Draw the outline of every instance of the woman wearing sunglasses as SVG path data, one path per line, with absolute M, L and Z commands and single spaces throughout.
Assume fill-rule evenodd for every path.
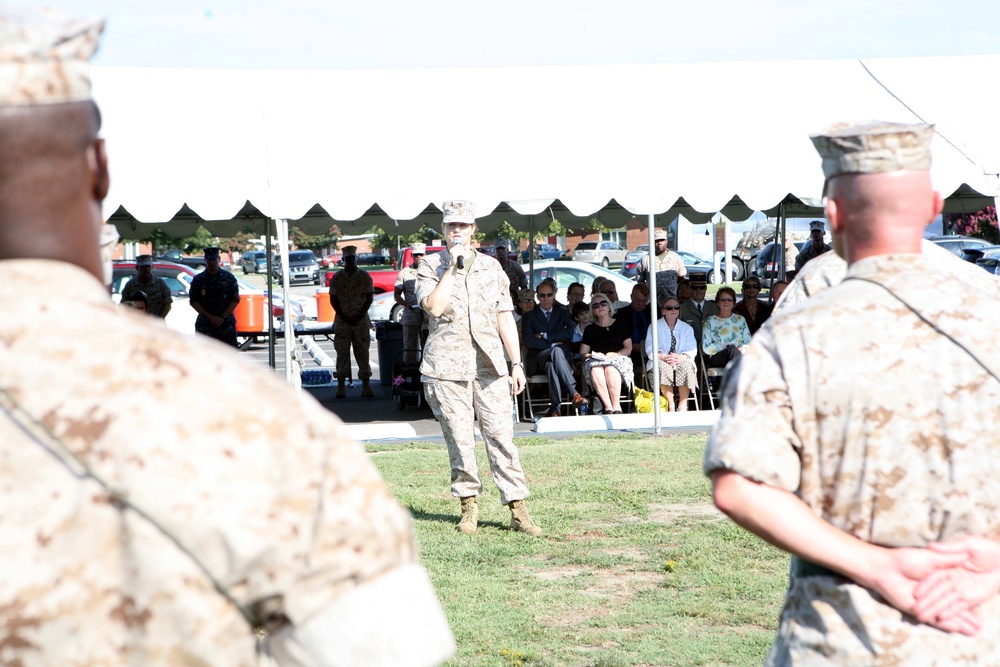
M 632 349 L 631 335 L 614 320 L 611 308 L 611 301 L 603 294 L 599 293 L 592 298 L 591 305 L 593 322 L 584 330 L 580 351 L 584 364 L 583 374 L 598 395 L 605 413 L 622 414 L 620 398 L 623 381 L 631 388 L 633 376 L 633 365 L 629 356 Z
M 658 360 L 659 370 L 660 394 L 668 399 L 670 410 L 686 411 L 688 399 L 691 391 L 697 388 L 697 374 L 694 360 L 697 354 L 697 344 L 692 327 L 679 319 L 680 307 L 679 300 L 669 296 L 664 302 L 661 308 L 662 318 L 650 326 L 645 338 L 645 347 L 648 359 L 646 369 L 650 384 L 653 384 L 653 360 Z M 658 348 L 654 356 L 652 345 L 652 327 L 657 326 Z M 678 404 L 674 404 L 674 390 L 676 386 L 678 394 Z
M 715 368 L 723 368 L 733 359 L 744 352 L 750 343 L 751 335 L 744 318 L 734 312 L 736 293 L 732 288 L 723 287 L 718 290 L 715 300 L 719 312 L 707 318 L 704 324 L 702 338 L 703 351 L 707 357 L 707 366 Z

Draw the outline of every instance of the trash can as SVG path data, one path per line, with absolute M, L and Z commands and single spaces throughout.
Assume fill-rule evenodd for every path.
M 388 321 L 379 321 L 375 323 L 377 347 L 379 360 L 379 377 L 381 386 L 388 386 L 392 384 L 392 367 L 397 354 L 403 350 L 402 324 Z
M 317 303 L 317 320 L 321 322 L 333 322 L 335 318 L 335 314 L 331 304 L 329 291 L 318 290 L 315 295 Z
M 263 294 L 246 294 L 240 296 L 240 300 L 234 312 L 236 320 L 236 330 L 242 332 L 262 332 L 266 329 L 265 310 L 265 298 Z

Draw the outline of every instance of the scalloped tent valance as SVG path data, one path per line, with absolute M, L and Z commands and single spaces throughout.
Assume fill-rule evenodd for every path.
M 104 213 L 131 239 L 147 224 L 170 225 L 172 235 L 203 225 L 221 236 L 249 227 L 264 231 L 264 220 L 281 218 L 314 233 L 337 224 L 343 233 L 363 232 L 374 225 L 407 233 L 441 220 L 436 205 L 453 196 L 477 201 L 484 231 L 505 220 L 521 230 L 554 216 L 565 222 L 596 217 L 609 222 L 652 213 L 665 220 L 681 214 L 693 222 L 703 222 L 719 211 L 734 221 L 748 218 L 756 209 L 774 214 L 782 201 L 787 215 L 817 216 L 823 176 L 807 135 L 834 120 L 886 119 L 912 122 L 918 117 L 938 124 L 932 175 L 952 211 L 977 210 L 1000 194 L 1000 128 L 994 119 L 997 97 L 991 75 L 1000 71 L 1000 56 L 711 64 L 373 71 L 245 71 L 94 68 L 95 96 L 102 110 L 113 179 Z

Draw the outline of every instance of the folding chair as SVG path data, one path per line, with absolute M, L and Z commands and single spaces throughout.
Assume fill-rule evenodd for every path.
M 725 375 L 725 369 L 707 367 L 705 354 L 699 349 L 698 361 L 703 387 L 702 389 L 708 400 L 710 410 L 717 410 L 716 404 L 720 401 L 721 395 L 720 389 L 722 383 L 722 379 Z M 715 380 L 714 386 L 711 380 Z

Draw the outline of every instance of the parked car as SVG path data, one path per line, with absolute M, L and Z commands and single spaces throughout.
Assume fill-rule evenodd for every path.
M 568 288 L 573 282 L 578 282 L 584 285 L 588 302 L 591 286 L 595 278 L 599 276 L 613 280 L 617 287 L 619 298 L 625 301 L 629 300 L 632 289 L 635 285 L 634 281 L 628 280 L 619 274 L 597 265 L 577 261 L 561 260 L 541 260 L 534 262 L 534 272 L 529 274 L 529 265 L 521 265 L 529 279 L 529 284 L 537 287 L 542 280 L 549 277 L 554 277 L 557 285 L 557 291 L 556 300 L 564 304 L 568 302 Z
M 298 250 L 289 252 L 289 283 L 302 282 L 311 282 L 316 285 L 320 285 L 319 264 L 312 250 Z M 281 279 L 282 272 L 281 259 L 279 254 L 272 265 L 272 276 L 277 280 Z
M 971 249 L 983 248 L 991 245 L 988 241 L 979 238 L 956 235 L 939 235 L 926 237 L 932 242 L 960 257 L 961 257 L 964 250 Z
M 372 304 L 368 310 L 368 315 L 371 322 L 384 321 L 401 322 L 404 307 L 396 303 L 394 297 L 394 292 L 388 291 L 374 296 Z
M 572 253 L 567 252 L 566 256 L 571 260 L 600 265 L 607 269 L 610 265 L 619 266 L 624 263 L 626 251 L 615 242 L 601 240 L 603 241 L 584 241 L 578 244 Z
M 777 256 L 778 243 L 770 242 L 761 249 L 756 257 L 754 267 L 752 273 L 760 279 L 763 287 L 769 287 L 778 279 L 780 266 Z M 801 250 L 806 242 L 795 242 L 796 249 Z
M 972 263 L 978 263 L 980 259 L 997 251 L 1000 250 L 1000 245 L 987 245 L 985 246 L 969 247 L 962 250 L 959 258 Z
M 197 271 L 201 271 L 205 269 L 206 263 L 203 256 L 184 256 L 179 249 L 170 249 L 163 252 L 160 256 L 154 257 L 154 261 L 168 262 L 172 263 L 181 264 L 193 267 Z
M 162 278 L 170 289 L 173 302 L 170 311 L 165 319 L 168 327 L 185 334 L 193 335 L 197 313 L 190 307 L 189 300 L 191 280 L 199 273 L 193 267 L 169 262 L 154 262 L 152 269 L 154 276 Z M 113 263 L 111 290 L 113 301 L 120 302 L 121 292 L 127 282 L 138 274 L 134 261 L 126 261 Z M 317 307 L 314 299 L 293 296 L 291 300 L 294 321 L 317 319 Z M 276 295 L 270 302 L 276 328 L 283 318 L 285 309 L 282 298 Z M 264 295 L 265 292 L 244 281 L 236 278 L 241 295 L 256 294 Z
M 1000 275 L 1000 250 L 1000 246 L 988 246 L 978 259 L 973 260 L 976 265 L 996 275 Z
M 392 260 L 390 256 L 379 253 L 357 253 L 357 262 L 358 266 L 367 266 L 390 265 Z
M 403 249 L 401 262 L 397 266 L 398 269 L 409 267 L 412 263 L 412 257 L 411 248 L 408 246 Z M 445 249 L 445 246 L 441 245 L 429 245 L 425 247 L 426 254 L 425 256 L 434 254 Z
M 564 255 L 563 251 L 554 245 L 547 243 L 535 243 L 535 261 L 549 259 L 558 259 Z M 529 249 L 522 250 L 521 254 L 521 263 L 528 263 L 530 258 Z
M 243 253 L 240 263 L 243 274 L 258 273 L 266 273 L 267 269 L 267 255 L 266 251 L 248 251 Z
M 328 255 L 320 259 L 320 264 L 322 268 L 328 269 L 332 269 L 337 266 L 342 266 L 342 256 L 338 253 Z

